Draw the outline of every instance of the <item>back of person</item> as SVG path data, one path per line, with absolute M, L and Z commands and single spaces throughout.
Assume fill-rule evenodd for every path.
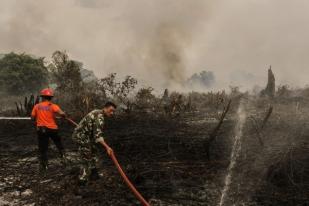
M 67 161 L 65 156 L 64 149 L 61 138 L 58 134 L 58 127 L 55 118 L 57 114 L 63 118 L 66 118 L 66 114 L 62 111 L 58 105 L 52 103 L 51 101 L 54 96 L 53 94 L 53 90 L 49 88 L 41 90 L 40 95 L 43 101 L 40 103 L 35 105 L 32 111 L 31 115 L 32 119 L 36 121 L 37 130 L 38 144 L 39 153 L 40 169 L 40 174 L 45 176 L 48 166 L 48 153 L 47 155 L 48 150 L 49 140 L 52 140 L 56 146 L 58 150 L 63 164 L 65 165 Z
M 36 121 L 37 127 L 46 127 L 50 129 L 58 129 L 58 127 L 55 120 L 55 114 L 60 110 L 59 106 L 49 101 L 45 101 L 38 104 L 33 108 L 32 115 L 36 117 Z
M 102 110 L 94 110 L 89 113 L 81 120 L 79 124 L 75 129 L 75 133 L 80 133 L 91 134 L 93 133 L 93 129 L 95 129 L 95 126 L 93 125 L 103 125 L 104 123 L 104 116 Z

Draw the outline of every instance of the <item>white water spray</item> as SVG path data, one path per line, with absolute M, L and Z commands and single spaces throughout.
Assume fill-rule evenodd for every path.
M 223 189 L 220 201 L 219 206 L 223 206 L 225 202 L 227 194 L 228 194 L 232 180 L 233 172 L 233 170 L 236 164 L 236 162 L 240 153 L 241 149 L 241 140 L 243 127 L 246 119 L 246 114 L 244 110 L 243 105 L 241 102 L 240 104 L 237 112 L 238 118 L 235 130 L 235 135 L 234 142 L 233 146 L 230 160 L 230 164 L 228 168 L 228 172 L 225 178 L 225 185 Z

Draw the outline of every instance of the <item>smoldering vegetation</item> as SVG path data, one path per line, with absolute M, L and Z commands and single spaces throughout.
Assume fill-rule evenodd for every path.
M 223 205 L 309 205 L 309 161 L 308 128 L 309 88 L 292 89 L 287 85 L 276 86 L 275 74 L 269 69 L 268 85 L 259 93 L 241 92 L 238 87 L 232 87 L 228 90 L 213 92 L 197 92 L 181 93 L 168 90 L 156 91 L 151 87 L 142 87 L 134 77 L 117 78 L 117 74 L 113 73 L 103 78 L 95 78 L 90 71 L 83 71 L 82 64 L 69 58 L 66 53 L 58 51 L 53 54 L 52 61 L 43 70 L 49 73 L 45 83 L 55 87 L 56 95 L 55 100 L 76 122 L 94 108 L 100 108 L 108 99 L 118 103 L 117 115 L 108 121 L 106 127 L 106 140 L 114 150 L 121 164 L 129 177 L 139 190 L 152 205 L 219 205 L 223 195 Z M 137 201 L 125 185 L 111 161 L 102 149 L 99 164 L 101 179 L 90 184 L 81 193 L 77 184 L 78 167 L 77 154 L 77 146 L 71 140 L 73 126 L 63 120 L 59 120 L 61 134 L 70 162 L 69 166 L 63 167 L 52 144 L 49 152 L 50 164 L 48 175 L 44 179 L 38 173 L 36 133 L 32 123 L 20 120 L 1 120 L 1 133 L 0 201 L 1 205 L 139 205 Z M 12 116 L 28 116 L 37 99 L 35 94 L 31 96 L 31 86 L 26 97 L 23 92 L 10 96 L 8 90 L 2 91 L 1 106 L 1 115 Z M 1 65 L 12 66 L 16 60 L 20 64 L 26 59 L 28 64 L 33 63 L 27 57 L 10 54 Z M 236 136 L 242 134 L 233 160 L 233 167 L 230 167 Z M 242 127 L 238 126 L 239 116 L 243 114 Z M 18 83 L 18 73 L 10 79 Z M 225 181 L 228 174 L 230 178 L 229 184 Z M 241 114 L 238 111 L 242 105 Z

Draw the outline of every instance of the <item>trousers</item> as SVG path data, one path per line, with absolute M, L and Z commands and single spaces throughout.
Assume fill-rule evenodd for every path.
M 37 132 L 38 138 L 39 157 L 40 163 L 46 166 L 47 166 L 48 161 L 48 157 L 47 152 L 48 154 L 49 139 L 51 139 L 54 143 L 58 150 L 61 157 L 61 159 L 64 155 L 64 148 L 62 143 L 61 138 L 58 134 L 58 130 L 56 129 L 51 129 L 44 127 L 39 127 Z

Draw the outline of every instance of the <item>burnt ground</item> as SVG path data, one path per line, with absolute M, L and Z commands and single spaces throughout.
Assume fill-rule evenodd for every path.
M 216 121 L 205 119 L 206 115 L 200 115 L 192 114 L 173 119 L 144 114 L 133 117 L 119 117 L 108 122 L 106 130 L 106 140 L 111 146 L 128 176 L 138 189 L 152 205 L 218 205 L 227 172 L 235 130 L 235 116 L 230 116 L 224 123 L 218 136 L 211 146 L 210 159 L 207 158 L 204 144 L 209 132 L 216 126 Z M 85 189 L 81 190 L 77 185 L 78 166 L 76 158 L 77 147 L 71 140 L 72 126 L 65 122 L 61 123 L 61 133 L 71 164 L 66 167 L 62 166 L 57 156 L 57 152 L 52 144 L 49 151 L 50 161 L 50 166 L 47 177 L 43 178 L 39 176 L 38 171 L 36 137 L 32 124 L 18 121 L 1 123 L 0 144 L 0 158 L 1 162 L 0 177 L 0 204 L 5 205 L 140 205 L 127 188 L 108 156 L 102 151 L 99 167 L 101 174 L 101 179 L 88 185 Z M 224 205 L 309 205 L 308 178 L 308 141 L 309 127 L 298 122 L 307 122 L 306 118 L 286 112 L 284 106 L 278 106 L 265 128 L 258 135 L 255 126 L 250 119 L 252 115 L 259 123 L 263 118 L 266 106 L 259 108 L 255 105 L 247 109 L 249 113 L 245 124 L 242 141 L 242 148 L 233 173 L 232 182 Z M 258 136 L 262 139 L 263 145 L 258 141 Z
M 208 161 L 203 144 L 206 137 L 211 128 L 215 126 L 215 122 L 208 123 L 202 122 L 193 122 L 188 119 L 181 121 L 174 119 L 168 119 L 143 116 L 143 118 L 119 118 L 107 123 L 106 140 L 113 149 L 129 178 L 134 182 L 141 193 L 154 205 L 215 205 L 220 195 L 225 171 L 228 164 L 228 151 L 224 148 L 232 129 L 233 123 L 227 121 L 220 136 L 212 148 L 210 161 Z M 1 143 L 1 200 L 3 204 L 12 205 L 23 205 L 27 204 L 44 205 L 138 205 L 137 201 L 127 188 L 108 156 L 103 151 L 99 163 L 101 179 L 90 184 L 87 188 L 82 190 L 78 189 L 76 179 L 78 172 L 76 157 L 77 146 L 70 139 L 72 128 L 68 123 L 61 123 L 61 132 L 68 155 L 72 162 L 70 167 L 63 167 L 58 159 L 55 147 L 51 144 L 49 153 L 50 165 L 47 177 L 43 178 L 38 174 L 37 151 L 35 131 L 30 123 L 18 122 L 7 122 L 3 125 L 0 139 Z

